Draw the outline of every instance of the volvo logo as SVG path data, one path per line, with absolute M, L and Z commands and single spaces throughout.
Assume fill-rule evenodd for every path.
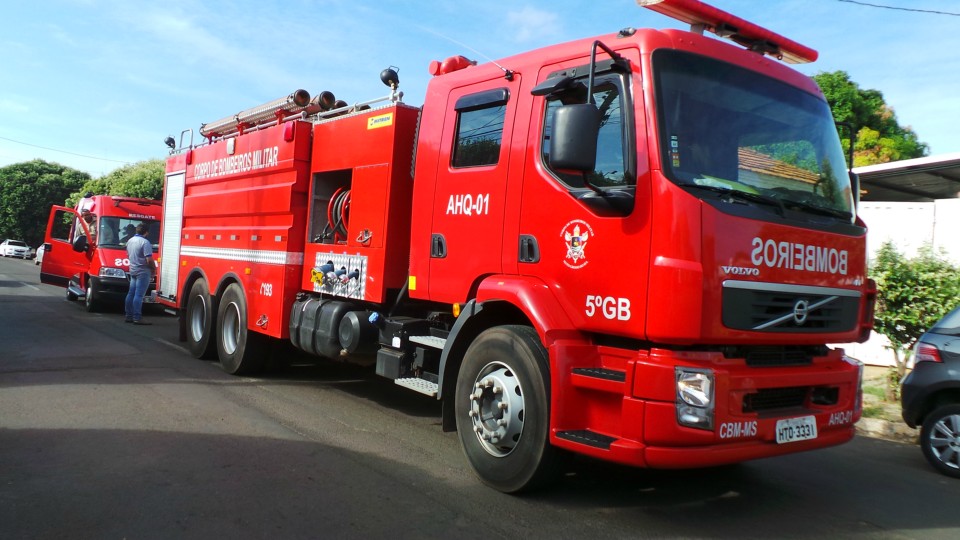
M 793 311 L 793 318 L 794 322 L 798 325 L 802 325 L 806 322 L 809 312 L 809 306 L 807 300 L 798 300 L 794 306 Z

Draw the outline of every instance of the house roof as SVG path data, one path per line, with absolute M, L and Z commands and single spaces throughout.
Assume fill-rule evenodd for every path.
M 811 184 L 816 183 L 818 176 L 816 173 L 791 165 L 783 161 L 775 159 L 768 155 L 742 146 L 738 151 L 739 164 L 739 168 L 752 171 L 757 173 L 803 181 Z
M 861 185 L 861 201 L 889 201 L 912 202 L 957 198 L 960 193 L 960 152 L 854 168 L 853 171 L 859 176 Z

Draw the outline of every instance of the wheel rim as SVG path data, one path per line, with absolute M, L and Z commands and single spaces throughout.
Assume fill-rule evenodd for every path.
M 205 323 L 207 312 L 206 298 L 201 295 L 197 295 L 191 305 L 189 312 L 189 325 L 192 341 L 199 342 L 204 338 L 206 327 Z
M 524 408 L 524 398 L 520 382 L 512 370 L 506 365 L 499 362 L 492 362 L 479 371 L 469 397 L 470 407 L 468 414 L 472 422 L 474 432 L 485 451 L 494 457 L 505 457 L 515 449 L 520 440 L 523 428 Z
M 88 284 L 86 288 L 85 295 L 85 303 L 88 308 L 94 304 L 92 284 Z
M 221 338 L 224 351 L 227 355 L 232 355 L 236 352 L 239 340 L 240 326 L 240 316 L 239 307 L 235 302 L 231 302 L 224 312 L 222 324 L 222 334 Z
M 948 467 L 956 470 L 960 470 L 960 415 L 953 414 L 944 417 L 935 423 L 929 437 L 930 447 L 931 451 L 942 464 Z

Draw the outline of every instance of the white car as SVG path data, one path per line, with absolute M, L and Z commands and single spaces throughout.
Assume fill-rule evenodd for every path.
M 18 240 L 6 239 L 0 245 L 0 254 L 4 257 L 16 257 L 26 259 L 30 257 L 30 248 L 22 241 Z

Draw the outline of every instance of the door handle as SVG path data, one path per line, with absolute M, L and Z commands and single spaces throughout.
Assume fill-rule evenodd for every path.
M 526 263 L 538 263 L 540 260 L 540 255 L 538 243 L 535 237 L 531 235 L 521 235 L 519 245 L 519 262 Z

